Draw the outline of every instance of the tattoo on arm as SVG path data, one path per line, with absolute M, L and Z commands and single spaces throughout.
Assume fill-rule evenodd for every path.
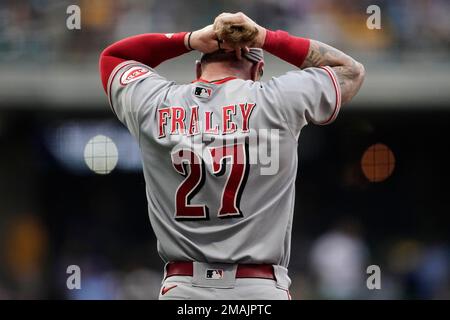
M 311 40 L 309 51 L 307 56 L 301 68 L 328 66 L 332 67 L 338 78 L 341 89 L 342 101 L 343 103 L 349 101 L 357 93 L 361 86 L 364 78 L 364 69 L 362 65 L 349 56 L 337 49 L 315 40 Z
M 313 67 L 328 66 L 334 67 L 332 66 L 343 65 L 349 60 L 353 60 L 351 58 L 342 52 L 330 46 L 318 41 L 311 40 L 308 54 L 301 68 Z

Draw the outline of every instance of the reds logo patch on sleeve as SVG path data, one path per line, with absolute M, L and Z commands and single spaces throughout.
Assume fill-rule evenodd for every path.
M 137 67 L 133 67 L 128 70 L 121 76 L 120 81 L 121 85 L 126 85 L 132 82 L 149 76 L 151 70 L 145 67 L 139 66 L 135 66 Z

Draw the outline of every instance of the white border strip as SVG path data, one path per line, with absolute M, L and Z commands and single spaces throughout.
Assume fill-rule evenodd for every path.
M 341 104 L 341 93 L 340 86 L 337 80 L 337 78 L 333 70 L 333 69 L 328 66 L 322 66 L 324 67 L 319 67 L 327 72 L 331 79 L 336 92 L 336 104 L 332 114 L 329 119 L 322 123 L 319 124 L 321 125 L 325 125 L 330 123 L 334 121 L 336 118 L 340 110 Z

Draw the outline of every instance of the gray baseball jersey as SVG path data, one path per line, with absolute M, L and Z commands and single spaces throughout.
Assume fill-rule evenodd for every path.
M 267 263 L 287 267 L 289 261 L 297 166 L 297 143 L 301 129 L 309 122 L 326 125 L 335 119 L 340 107 L 340 90 L 334 71 L 328 67 L 292 71 L 265 82 L 229 78 L 211 82 L 199 81 L 188 84 L 177 84 L 157 74 L 152 68 L 134 61 L 127 61 L 117 66 L 111 75 L 108 84 L 108 95 L 113 112 L 138 141 L 142 156 L 150 221 L 158 241 L 158 252 L 164 261 L 196 261 L 212 263 Z

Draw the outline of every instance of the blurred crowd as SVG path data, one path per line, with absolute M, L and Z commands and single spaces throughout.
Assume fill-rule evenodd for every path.
M 425 243 L 413 239 L 401 238 L 384 247 L 369 245 L 364 238 L 364 233 L 358 220 L 346 218 L 322 234 L 305 242 L 294 241 L 293 249 L 308 248 L 303 252 L 293 251 L 290 272 L 293 282 L 291 292 L 294 299 L 450 299 L 450 248 L 446 244 L 437 242 Z M 162 265 L 158 269 L 142 262 L 147 258 L 142 256 L 145 250 L 141 250 L 141 261 L 129 267 L 119 267 L 103 255 L 91 252 L 78 259 L 69 246 L 65 248 L 69 253 L 53 257 L 52 266 L 48 265 L 49 250 L 47 228 L 33 215 L 19 215 L 12 219 L 8 233 L 2 238 L 4 253 L 0 270 L 0 299 L 34 299 L 38 298 L 79 299 L 157 299 L 163 274 Z M 68 275 L 64 269 L 74 261 L 78 262 L 81 269 L 81 290 L 73 290 L 65 289 Z M 367 271 L 367 267 L 375 262 L 380 271 L 379 289 L 368 290 L 367 280 L 372 273 Z M 159 260 L 155 253 L 155 243 L 149 242 L 147 251 L 153 260 Z M 130 253 L 121 252 L 124 262 L 133 259 Z
M 216 15 L 224 11 L 232 12 L 243 11 L 260 24 L 268 28 L 286 30 L 296 35 L 314 38 L 351 50 L 358 50 L 376 53 L 374 59 L 387 56 L 387 59 L 409 59 L 417 53 L 433 53 L 434 59 L 446 58 L 450 49 L 450 21 L 447 16 L 450 9 L 450 2 L 445 0 L 388 1 L 384 0 L 250 0 L 246 1 L 230 0 L 207 1 L 201 0 L 178 1 L 174 0 L 159 1 L 153 0 L 63 0 L 59 1 L 45 0 L 2 0 L 0 4 L 0 60 L 21 62 L 36 61 L 42 62 L 95 63 L 99 50 L 109 43 L 129 35 L 148 32 L 175 32 L 185 30 L 194 30 L 211 23 Z M 66 29 L 67 7 L 73 3 L 81 7 L 81 30 L 71 30 Z M 381 10 L 381 30 L 369 30 L 365 24 L 369 15 L 366 11 L 369 5 L 378 5 Z
M 392 242 L 369 244 L 363 235 L 364 231 L 357 219 L 350 219 L 346 218 L 314 240 L 307 257 L 308 265 L 304 271 L 298 270 L 294 277 L 294 284 L 292 290 L 297 294 L 297 298 L 306 299 L 434 299 L 450 299 L 450 249 L 445 242 L 433 241 L 429 243 L 402 237 Z M 374 270 L 368 266 L 375 266 L 379 273 L 378 280 L 373 280 Z M 370 285 L 379 280 L 379 286 L 374 288 Z

